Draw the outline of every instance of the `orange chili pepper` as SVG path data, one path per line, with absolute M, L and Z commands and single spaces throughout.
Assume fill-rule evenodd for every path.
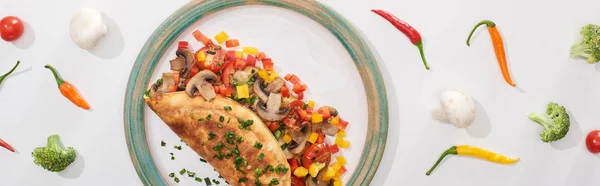
M 466 43 L 469 47 L 470 45 L 469 41 L 475 30 L 480 26 L 484 24 L 486 25 L 492 41 L 494 48 L 495 53 L 503 76 L 506 82 L 510 85 L 514 87 L 516 84 L 512 82 L 508 70 L 505 51 L 503 44 L 502 38 L 497 29 L 495 23 L 489 20 L 484 20 L 475 25 L 475 26 L 469 35 L 469 36 Z
M 51 70 L 57 83 L 59 87 L 61 94 L 77 106 L 86 110 L 90 110 L 90 107 L 86 101 L 82 98 L 73 85 L 72 85 L 68 82 L 65 81 L 58 76 L 58 74 L 54 68 L 49 65 L 47 65 L 44 67 L 50 70 Z

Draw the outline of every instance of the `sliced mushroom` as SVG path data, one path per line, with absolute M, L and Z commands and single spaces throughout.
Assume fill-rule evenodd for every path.
M 332 182 L 330 181 L 324 181 L 322 178 L 324 174 L 327 171 L 320 171 L 318 175 L 314 178 L 310 176 L 307 176 L 306 182 L 306 186 L 331 186 L 332 184 Z
M 261 100 L 265 102 L 267 101 L 269 94 L 269 93 L 265 91 L 262 87 L 264 80 L 256 75 L 255 80 L 254 87 L 254 91 L 256 94 L 260 99 Z
M 338 133 L 340 129 L 336 126 L 328 122 L 323 122 L 319 125 L 321 125 L 321 131 L 326 135 L 330 136 L 334 136 Z
M 158 90 L 159 87 L 158 87 L 157 83 L 155 83 L 151 85 L 150 90 L 150 97 L 154 97 L 156 95 L 160 94 L 160 92 Z
M 278 121 L 284 118 L 288 114 L 289 110 L 286 106 L 280 109 L 281 105 L 281 94 L 272 94 L 272 100 L 270 100 L 271 103 L 267 102 L 267 104 L 266 104 L 260 99 L 256 101 L 255 105 L 259 118 L 260 116 L 263 120 L 270 121 Z
M 311 124 L 308 122 L 302 122 L 301 125 L 300 130 L 296 130 L 292 129 L 289 130 L 289 134 L 293 140 L 291 144 L 287 148 L 294 154 L 298 154 L 296 155 L 302 154 L 303 151 L 306 145 L 306 143 L 311 133 Z
M 334 107 L 328 106 L 324 106 L 320 108 L 322 108 L 327 107 L 329 111 L 331 117 L 335 117 L 338 116 L 338 112 Z
M 283 79 L 279 78 L 277 78 L 267 85 L 267 86 L 264 90 L 269 93 L 276 93 L 280 92 L 282 87 L 285 85 L 285 81 Z
M 246 82 L 249 78 L 251 74 L 249 74 L 249 73 L 245 71 L 239 70 L 240 71 L 236 71 L 233 75 L 233 77 L 236 81 L 241 82 Z
M 179 74 L 181 78 L 188 78 L 189 75 L 193 64 L 196 62 L 195 57 L 193 53 L 188 49 L 182 48 L 183 49 L 178 49 L 176 52 L 177 57 L 185 60 L 185 68 L 184 66 L 183 70 L 176 70 L 180 72 L 180 74 Z M 171 63 L 171 70 L 175 70 L 173 68 L 173 63 Z
M 179 58 L 177 58 L 170 60 L 170 70 L 177 71 L 181 72 L 182 71 L 186 68 L 186 60 L 178 57 Z
M 205 99 L 209 101 L 216 97 L 216 94 L 214 89 L 213 84 L 217 83 L 218 79 L 217 75 L 211 71 L 209 70 L 201 70 L 203 71 L 198 72 L 195 76 L 191 78 L 187 85 L 185 90 L 187 94 L 191 97 L 194 97 L 198 92 Z

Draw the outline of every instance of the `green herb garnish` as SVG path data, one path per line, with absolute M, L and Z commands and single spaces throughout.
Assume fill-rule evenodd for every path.
M 262 161 L 264 157 L 264 154 L 263 153 L 260 153 L 259 157 L 258 155 L 258 160 L 261 160 Z
M 162 147 L 166 146 L 166 143 L 164 141 L 161 141 L 161 146 L 164 146 Z
M 204 159 L 202 158 L 201 158 L 200 157 L 200 161 L 206 163 L 208 162 Z
M 240 178 L 238 181 L 238 183 L 242 183 L 247 181 L 247 178 L 243 177 L 245 178 Z
M 230 106 L 224 106 L 224 110 L 229 111 L 233 110 L 232 109 L 232 107 Z
M 231 132 L 226 132 L 224 135 L 225 139 L 226 137 L 226 142 L 232 145 L 234 144 L 234 139 L 233 139 L 235 136 L 234 132 L 230 131 Z
M 180 179 L 176 177 L 175 176 L 174 181 L 177 183 L 181 182 L 180 181 Z
M 284 150 L 287 148 L 288 144 L 286 143 L 285 143 L 281 145 L 281 149 Z
M 184 167 L 183 169 L 179 171 L 180 175 L 184 175 L 182 174 L 186 173 L 186 169 Z
M 195 181 L 200 182 L 202 182 L 202 178 L 197 177 L 196 176 Z
M 189 177 L 194 177 L 196 173 L 189 171 L 187 171 L 188 178 Z
M 258 168 L 255 168 L 254 170 L 254 174 L 256 178 L 260 177 L 263 173 L 262 169 Z
M 170 173 L 169 176 L 170 177 L 175 177 L 175 174 L 174 173 Z
M 222 149 L 223 147 L 223 146 L 222 142 L 218 142 L 216 146 L 212 148 L 214 151 L 218 151 Z
M 217 135 L 211 132 L 209 134 L 208 140 L 211 140 L 215 138 L 216 136 Z
M 263 146 L 263 144 L 259 142 L 255 142 L 254 147 L 258 149 L 261 149 Z
M 220 116 L 219 119 L 220 122 L 224 122 L 225 119 L 224 116 Z
M 180 150 L 182 149 L 181 146 L 174 146 L 175 149 Z
M 216 53 L 216 52 L 208 50 L 205 52 L 208 54 L 215 55 Z
M 207 186 L 212 185 L 210 178 L 206 177 L 205 179 L 204 177 L 204 180 Z
M 209 114 L 205 117 L 206 120 L 210 120 L 212 116 L 213 115 Z
M 273 178 L 270 183 L 269 186 L 276 185 L 280 184 L 279 183 L 278 179 L 274 178 Z

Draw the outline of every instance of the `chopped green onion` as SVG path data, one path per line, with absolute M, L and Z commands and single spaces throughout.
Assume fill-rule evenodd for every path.
M 170 177 L 175 177 L 175 174 L 174 173 L 170 173 L 169 176 Z
M 207 186 L 212 185 L 210 178 L 206 177 L 205 179 L 204 177 L 204 180 Z
M 184 175 L 182 174 L 186 173 L 186 169 L 184 167 L 181 171 L 180 169 L 180 173 L 179 171 L 180 175 Z
M 161 146 L 164 146 L 162 147 L 166 146 L 166 143 L 164 141 L 161 141 Z
M 258 155 L 258 160 L 263 160 L 264 156 L 263 152 L 262 154 L 261 152 L 259 156 Z
M 208 162 L 204 159 L 202 158 L 201 158 L 200 157 L 200 161 L 206 163 Z
M 224 118 L 225 120 L 224 116 L 220 116 L 219 119 L 220 122 L 224 122 Z
M 254 174 L 257 179 L 259 177 L 263 174 L 262 169 L 258 168 L 257 168 L 254 169 Z
M 177 183 L 181 182 L 180 181 L 180 179 L 176 177 L 175 176 L 174 181 Z
M 205 117 L 206 120 L 210 120 L 212 116 L 213 115 L 209 114 Z
M 263 144 L 259 142 L 255 142 L 254 147 L 258 149 L 261 149 L 263 146 Z
M 202 182 L 202 178 L 197 177 L 196 176 L 195 181 L 200 182 Z
M 274 178 L 273 178 L 270 183 L 269 185 L 271 186 L 274 185 L 278 185 L 279 183 L 278 179 Z
M 209 134 L 208 140 L 211 140 L 215 138 L 216 136 L 217 135 L 211 132 Z
M 232 107 L 230 106 L 224 106 L 224 110 L 229 111 L 233 110 L 232 109 Z
M 238 183 L 242 183 L 248 180 L 246 179 L 248 178 L 243 177 L 245 178 L 240 178 L 238 181 Z
M 174 146 L 175 149 L 180 150 L 182 149 L 181 146 Z

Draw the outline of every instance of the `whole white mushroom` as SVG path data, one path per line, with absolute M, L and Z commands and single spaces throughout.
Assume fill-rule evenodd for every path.
M 96 46 L 97 42 L 106 35 L 107 31 L 107 27 L 104 22 L 102 13 L 97 10 L 90 8 L 82 8 L 74 15 L 71 21 L 70 28 L 70 34 L 71 38 L 75 44 L 79 47 L 83 49 L 89 50 Z
M 459 90 L 453 89 L 455 90 L 447 90 L 441 93 L 440 98 L 440 102 L 441 108 L 437 108 L 432 111 L 432 117 L 437 120 L 441 121 L 446 120 L 453 124 L 455 126 L 459 128 L 465 128 L 470 126 L 475 119 L 476 116 L 474 100 L 463 92 Z

